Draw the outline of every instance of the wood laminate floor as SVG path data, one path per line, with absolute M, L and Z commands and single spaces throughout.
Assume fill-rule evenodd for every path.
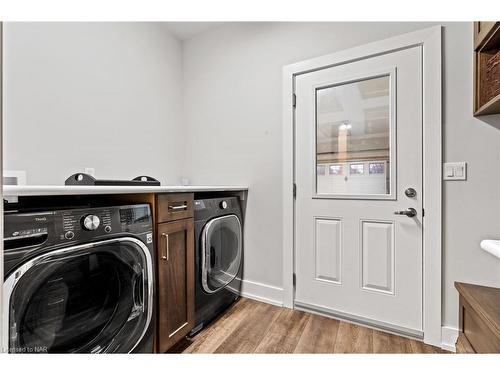
M 171 349 L 170 353 L 447 353 L 439 348 L 424 344 L 419 341 L 406 338 L 337 320 L 309 313 L 274 306 L 245 298 L 241 298 L 220 317 L 194 337 L 183 341 Z

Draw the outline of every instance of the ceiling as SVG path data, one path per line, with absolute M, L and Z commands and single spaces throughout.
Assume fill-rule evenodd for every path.
M 185 40 L 190 38 L 198 34 L 219 26 L 225 23 L 221 22 L 165 22 L 167 27 L 175 36 L 181 40 Z

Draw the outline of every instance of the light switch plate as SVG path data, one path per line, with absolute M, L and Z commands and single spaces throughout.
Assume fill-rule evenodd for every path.
M 467 180 L 467 162 L 448 162 L 443 164 L 443 180 Z

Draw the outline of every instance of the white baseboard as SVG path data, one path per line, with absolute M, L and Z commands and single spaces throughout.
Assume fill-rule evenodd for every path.
M 442 326 L 441 344 L 441 348 L 452 352 L 456 352 L 456 347 L 455 345 L 458 337 L 458 333 L 459 333 L 457 328 L 446 326 Z
M 242 280 L 241 291 L 241 296 L 259 301 L 270 304 L 282 307 L 283 305 L 283 289 L 278 287 L 273 286 L 248 280 Z

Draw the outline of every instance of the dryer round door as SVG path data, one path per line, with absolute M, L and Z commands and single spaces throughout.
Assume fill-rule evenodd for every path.
M 237 275 L 239 270 L 242 257 L 242 229 L 240 219 L 235 215 L 227 215 L 210 220 L 205 226 L 202 232 L 201 241 L 202 255 L 201 253 L 202 267 L 202 286 L 205 292 L 210 293 L 214 293 L 228 285 Z
M 27 353 L 38 352 L 61 353 L 128 353 L 141 341 L 150 323 L 152 315 L 153 270 L 151 256 L 147 247 L 140 241 L 131 237 L 120 238 L 53 250 L 27 261 L 10 275 L 4 282 L 4 306 L 9 309 L 4 318 L 4 345 L 12 353 Z

